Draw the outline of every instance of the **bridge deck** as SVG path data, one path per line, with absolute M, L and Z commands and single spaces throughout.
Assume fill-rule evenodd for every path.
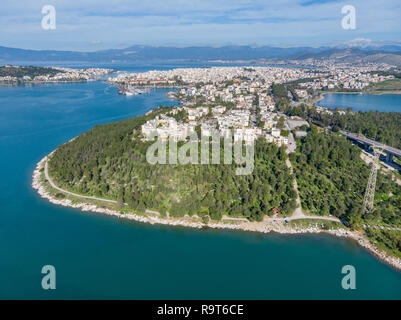
M 388 153 L 390 153 L 396 156 L 401 157 L 401 150 L 386 145 L 371 139 L 366 138 L 353 133 L 349 133 L 341 130 L 340 133 L 349 138 L 353 140 L 355 140 L 362 143 L 378 147 Z

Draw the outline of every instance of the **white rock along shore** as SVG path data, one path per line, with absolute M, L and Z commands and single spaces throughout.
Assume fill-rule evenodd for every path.
M 380 260 L 393 267 L 398 271 L 401 271 L 401 259 L 390 255 L 379 249 L 366 238 L 362 233 L 345 229 L 327 230 L 323 230 L 316 227 L 302 228 L 304 229 L 291 227 L 282 223 L 273 222 L 273 219 L 269 218 L 262 222 L 241 222 L 238 224 L 231 224 L 220 222 L 209 222 L 207 225 L 201 222 L 195 222 L 188 219 L 170 218 L 164 218 L 157 216 L 145 216 L 134 214 L 124 214 L 110 209 L 98 207 L 97 205 L 82 202 L 78 203 L 74 203 L 69 199 L 57 199 L 47 191 L 41 180 L 41 171 L 49 157 L 54 151 L 42 159 L 37 165 L 33 173 L 32 187 L 38 191 L 39 195 L 54 204 L 79 209 L 82 211 L 87 211 L 101 213 L 135 221 L 145 223 L 187 227 L 200 229 L 203 228 L 226 229 L 265 233 L 276 232 L 276 233 L 285 234 L 327 233 L 339 237 L 344 237 L 355 240 L 360 246 L 365 248 Z

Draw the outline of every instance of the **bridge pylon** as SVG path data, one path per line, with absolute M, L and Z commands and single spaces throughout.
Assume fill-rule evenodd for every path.
M 375 148 L 373 148 L 374 161 L 372 163 L 372 167 L 370 173 L 369 179 L 367 185 L 363 203 L 363 214 L 373 211 L 375 190 L 376 186 L 377 172 L 379 166 L 379 162 L 380 152 Z

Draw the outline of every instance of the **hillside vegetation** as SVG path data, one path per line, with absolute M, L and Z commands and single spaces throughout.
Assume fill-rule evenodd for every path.
M 251 175 L 237 176 L 234 170 L 239 166 L 234 163 L 230 165 L 179 165 L 151 165 L 146 160 L 146 150 L 154 142 L 142 142 L 140 127 L 145 121 L 168 109 L 160 108 L 149 115 L 97 126 L 70 142 L 59 147 L 49 162 L 49 173 L 59 186 L 74 192 L 117 200 L 122 204 L 126 202 L 133 211 L 143 211 L 147 209 L 155 209 L 163 214 L 167 212 L 173 216 L 191 215 L 196 214 L 204 217 L 208 215 L 218 221 L 224 213 L 230 216 L 245 217 L 252 221 L 261 221 L 264 215 L 274 215 L 273 208 L 277 208 L 283 215 L 291 214 L 296 206 L 296 193 L 293 187 L 293 179 L 285 162 L 287 157 L 284 147 L 279 149 L 276 145 L 266 143 L 264 139 L 257 141 L 255 151 L 255 167 Z
M 15 77 L 17 78 L 21 78 L 21 80 L 24 76 L 28 76 L 32 78 L 39 76 L 46 75 L 53 76 L 59 73 L 63 73 L 64 71 L 59 70 L 47 67 L 24 66 L 0 66 L 0 77 L 7 76 Z
M 370 169 L 360 157 L 361 150 L 339 135 L 312 125 L 306 137 L 297 139 L 297 151 L 289 156 L 295 170 L 292 176 L 286 164 L 287 156 L 284 146 L 280 148 L 262 138 L 257 140 L 255 148 L 255 167 L 252 174 L 241 176 L 235 175 L 238 164 L 202 165 L 171 165 L 149 164 L 146 159 L 146 151 L 153 142 L 142 141 L 141 126 L 146 121 L 168 111 L 168 107 L 160 107 L 148 115 L 98 126 L 58 148 L 49 160 L 49 173 L 58 186 L 76 193 L 110 199 L 117 200 L 124 212 L 130 211 L 138 213 L 150 209 L 175 217 L 199 215 L 206 223 L 210 219 L 220 220 L 224 214 L 233 217 L 244 217 L 252 221 L 262 221 L 265 215 L 273 216 L 277 212 L 281 215 L 290 215 L 296 207 L 296 193 L 293 187 L 293 178 L 297 179 L 302 207 L 306 213 L 317 215 L 334 215 L 354 229 L 365 230 L 368 237 L 393 255 L 401 256 L 401 244 L 398 231 L 373 229 L 378 226 L 401 228 L 401 187 L 392 180 L 392 176 L 378 172 L 374 211 L 367 213 L 362 213 L 362 204 Z
M 317 128 L 313 126 L 306 138 L 298 142 L 300 147 L 298 153 L 291 156 L 299 186 L 301 201 L 303 208 L 313 214 L 331 214 L 349 222 L 352 226 L 359 228 L 364 224 L 401 226 L 401 187 L 393 181 L 391 174 L 384 175 L 379 170 L 377 178 L 375 198 L 375 211 L 366 214 L 362 214 L 362 206 L 370 169 L 360 157 L 361 150 L 352 144 L 343 137 L 329 132 L 325 133 L 318 133 Z

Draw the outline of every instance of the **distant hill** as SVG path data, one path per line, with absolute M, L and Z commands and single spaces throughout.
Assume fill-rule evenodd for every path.
M 391 53 L 383 52 L 377 49 L 373 50 L 369 50 L 357 48 L 344 48 L 346 49 L 333 48 L 316 53 L 308 51 L 299 52 L 287 58 L 293 60 L 303 60 L 312 59 L 321 60 L 328 59 L 333 60 L 339 62 L 358 63 L 369 62 L 381 63 L 385 63 L 393 65 L 401 65 L 401 49 L 399 52 Z
M 243 60 L 270 60 L 272 61 L 282 59 L 300 60 L 311 59 L 332 59 L 345 62 L 384 62 L 397 65 L 401 65 L 401 46 L 392 45 L 388 45 L 381 47 L 355 48 L 303 47 L 295 47 L 285 48 L 266 46 L 257 47 L 245 46 L 234 46 L 212 47 L 205 46 L 179 47 L 159 47 L 135 45 L 124 49 L 115 49 L 92 52 L 59 51 L 55 50 L 32 50 L 4 47 L 0 46 L 0 64 L 12 63 L 12 61 L 43 62 L 77 61 L 98 62 L 126 62 L 179 60 L 180 61 L 199 61 L 222 60 L 226 61 Z
M 375 55 L 371 55 L 364 58 L 365 61 L 372 62 L 381 63 L 385 63 L 393 65 L 401 66 L 401 54 L 373 54 Z
M 4 47 L 0 47 L 0 60 L 9 61 L 94 61 L 98 62 L 125 61 L 141 61 L 164 60 L 241 60 L 262 59 L 278 57 L 285 57 L 303 51 L 307 50 L 314 53 L 320 51 L 320 49 L 306 47 L 286 48 L 269 47 L 269 46 L 260 47 L 240 46 L 208 47 L 164 47 L 142 46 L 134 46 L 123 49 L 104 50 L 93 52 L 79 52 L 67 51 L 45 50 L 29 50 Z
M 14 48 L 4 47 L 0 46 L 0 61 L 37 61 L 82 61 L 89 60 L 89 53 L 84 53 L 69 51 L 43 50 L 30 50 Z

